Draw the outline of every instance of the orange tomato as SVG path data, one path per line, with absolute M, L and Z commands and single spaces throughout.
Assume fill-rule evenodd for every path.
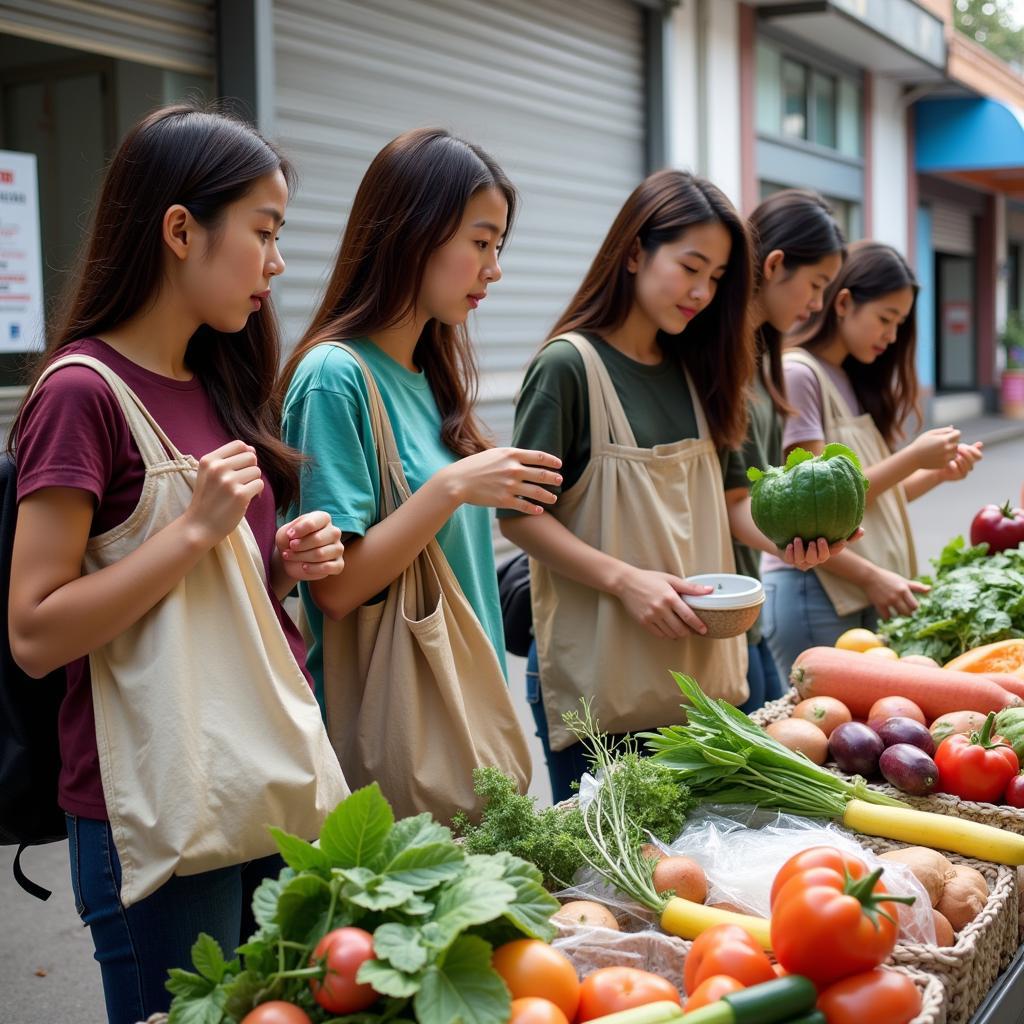
M 708 1005 L 719 1000 L 726 995 L 742 990 L 746 987 L 734 978 L 724 975 L 711 975 L 704 980 L 687 999 L 683 1011 L 684 1015 L 692 1011 Z
M 584 1024 L 588 1021 L 613 1013 L 658 1001 L 668 1000 L 680 1003 L 682 998 L 673 984 L 660 976 L 639 969 L 623 966 L 600 968 L 586 977 L 580 987 L 580 1000 L 577 1024 Z
M 508 1024 L 569 1024 L 567 1017 L 557 1005 L 549 1000 L 538 997 L 523 997 L 512 1000 Z
M 706 930 L 695 939 L 684 964 L 684 980 L 686 993 L 693 994 L 705 979 L 717 975 L 724 975 L 735 979 L 745 987 L 772 980 L 776 977 L 770 960 L 753 937 L 744 929 L 736 925 L 721 924 Z
M 521 939 L 509 942 L 495 950 L 492 961 L 494 968 L 505 982 L 514 1000 L 524 997 L 539 997 L 555 1004 L 570 1022 L 575 1018 L 580 999 L 580 985 L 574 965 L 566 956 L 540 940 Z

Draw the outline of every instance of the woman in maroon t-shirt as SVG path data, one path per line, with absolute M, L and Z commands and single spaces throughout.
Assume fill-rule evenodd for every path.
M 189 965 L 189 949 L 200 931 L 209 932 L 230 952 L 238 944 L 253 888 L 273 864 L 259 861 L 172 879 L 128 908 L 120 904 L 120 871 L 100 779 L 88 655 L 133 626 L 165 597 L 245 517 L 261 550 L 269 595 L 296 659 L 305 672 L 303 642 L 279 603 L 297 581 L 317 580 L 342 571 L 340 534 L 325 512 L 312 512 L 277 529 L 276 507 L 287 507 L 297 489 L 299 456 L 279 440 L 279 408 L 272 395 L 279 350 L 276 324 L 268 301 L 270 281 L 285 268 L 275 239 L 287 204 L 291 166 L 254 129 L 225 117 L 178 106 L 156 111 L 130 131 L 109 166 L 77 278 L 38 369 L 71 352 L 97 358 L 128 384 L 177 448 L 201 461 L 194 493 L 188 510 L 119 561 L 83 575 L 86 542 L 126 521 L 139 501 L 146 469 L 118 401 L 100 375 L 84 365 L 63 368 L 48 377 L 20 411 L 15 430 L 19 509 L 11 572 L 10 641 L 16 661 L 35 678 L 66 665 L 68 686 L 59 724 L 63 766 L 59 797 L 68 818 L 73 888 L 79 913 L 92 930 L 111 1023 L 134 1022 L 168 1007 L 167 970 Z

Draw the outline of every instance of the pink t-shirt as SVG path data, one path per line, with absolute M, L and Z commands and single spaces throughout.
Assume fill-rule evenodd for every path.
M 783 365 L 787 399 L 797 413 L 786 420 L 783 436 L 783 449 L 815 441 L 828 442 L 823 424 L 822 393 L 817 377 L 811 368 L 801 363 L 786 360 Z M 841 368 L 819 359 L 818 363 L 835 386 L 854 415 L 860 415 L 863 411 L 848 376 Z M 762 572 L 793 568 L 776 556 L 765 553 L 762 557 Z
M 17 449 L 18 500 L 46 487 L 69 487 L 88 491 L 96 501 L 90 536 L 101 534 L 125 521 L 138 503 L 145 474 L 144 465 L 120 406 L 104 380 L 88 367 L 66 367 L 47 379 L 29 402 L 20 426 Z M 86 354 L 104 362 L 128 384 L 179 450 L 199 458 L 233 439 L 220 421 L 210 399 L 197 376 L 188 382 L 166 378 L 136 365 L 98 339 L 86 339 L 67 346 L 57 355 Z M 98 760 L 88 658 L 84 657 L 67 665 L 67 694 L 60 708 L 59 730 L 62 765 L 59 788 L 59 804 L 70 813 L 93 819 L 107 818 Z M 245 516 L 260 548 L 268 581 L 276 531 L 275 501 L 268 480 L 263 491 L 249 506 Z M 307 677 L 304 646 L 300 633 L 267 583 L 270 597 L 297 661 Z

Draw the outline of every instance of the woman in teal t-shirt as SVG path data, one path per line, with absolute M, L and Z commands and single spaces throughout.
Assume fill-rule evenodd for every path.
M 313 636 L 309 664 L 323 704 L 323 616 L 339 619 L 381 596 L 435 537 L 504 667 L 504 643 L 492 545 L 489 508 L 507 507 L 535 516 L 556 499 L 542 484 L 558 485 L 560 460 L 543 453 L 490 447 L 472 409 L 477 374 L 465 321 L 501 276 L 497 258 L 515 208 L 516 191 L 496 163 L 483 151 L 438 129 L 417 129 L 392 140 L 374 159 L 357 191 L 330 283 L 313 321 L 282 374 L 284 439 L 309 458 L 301 477 L 297 508 L 327 508 L 347 539 L 344 574 L 303 585 L 301 595 Z M 353 356 L 329 343 L 343 341 L 360 353 L 381 392 L 412 496 L 391 515 L 381 519 L 378 458 L 370 422 L 366 382 Z

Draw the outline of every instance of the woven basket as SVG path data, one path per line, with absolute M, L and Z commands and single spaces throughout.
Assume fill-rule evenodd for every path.
M 926 796 L 913 796 L 902 792 L 884 782 L 871 782 L 871 788 L 900 799 L 916 809 L 954 816 L 993 826 L 1024 835 L 1024 810 L 1003 805 L 963 800 L 950 794 L 933 794 Z M 791 717 L 793 709 L 800 700 L 795 689 L 791 689 L 783 698 L 769 703 L 748 717 L 762 727 Z
M 892 971 L 909 975 L 922 993 L 922 1005 L 919 1014 L 912 1019 L 911 1024 L 946 1024 L 947 1020 L 946 992 L 941 980 L 936 976 L 912 968 L 902 967 L 892 967 Z

